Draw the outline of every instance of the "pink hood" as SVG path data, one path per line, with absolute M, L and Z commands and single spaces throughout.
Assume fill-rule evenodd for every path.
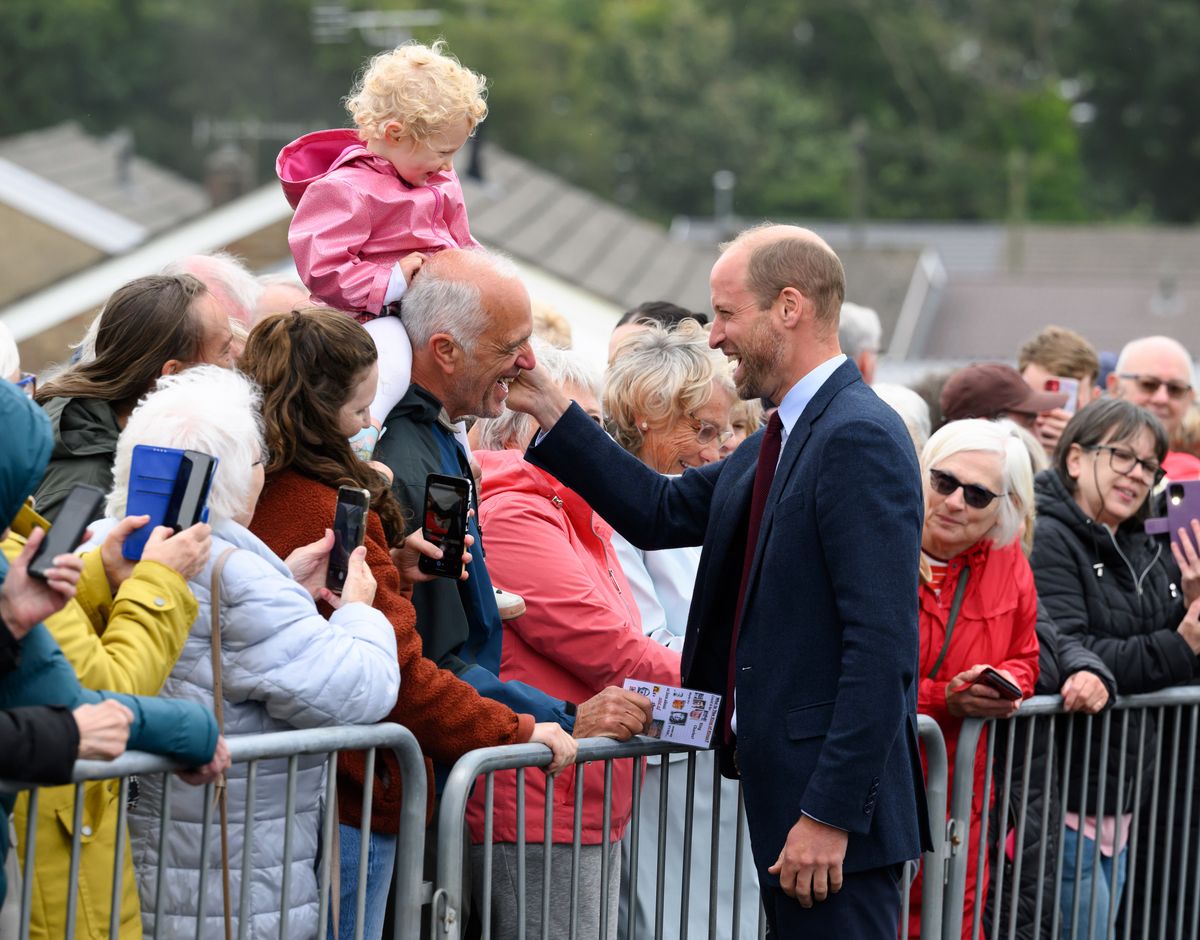
M 387 160 L 374 154 L 366 148 L 354 129 L 332 129 L 314 132 L 303 136 L 285 146 L 277 156 L 276 171 L 289 204 L 295 209 L 308 186 L 334 169 L 356 160 L 379 164 L 380 172 L 395 172 Z

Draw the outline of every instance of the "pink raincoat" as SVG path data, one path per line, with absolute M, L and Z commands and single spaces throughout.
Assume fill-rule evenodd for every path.
M 416 251 L 431 253 L 447 248 L 478 246 L 470 233 L 461 185 L 453 170 L 431 176 L 425 185 L 413 187 L 401 179 L 390 161 L 369 151 L 352 129 L 333 129 L 308 134 L 282 148 L 275 167 L 288 201 L 296 210 L 289 231 L 289 242 L 299 275 L 318 302 L 343 311 L 380 314 L 394 264 L 406 255 Z

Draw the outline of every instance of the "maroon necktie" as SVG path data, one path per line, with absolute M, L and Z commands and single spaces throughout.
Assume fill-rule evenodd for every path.
M 727 678 L 725 724 L 725 739 L 728 744 L 733 738 L 731 722 L 733 716 L 736 669 L 736 652 L 740 628 L 741 612 L 747 589 L 761 523 L 770 490 L 775 474 L 782 444 L 782 421 L 777 410 L 770 418 L 760 446 L 750 508 L 743 566 L 730 644 Z

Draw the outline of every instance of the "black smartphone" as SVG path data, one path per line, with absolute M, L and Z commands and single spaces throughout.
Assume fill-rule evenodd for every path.
M 329 590 L 340 593 L 347 579 L 349 558 L 353 551 L 364 543 L 370 495 L 366 489 L 344 486 L 340 486 L 338 492 L 333 528 L 335 540 L 329 558 L 326 586 Z
M 427 574 L 454 579 L 461 578 L 470 498 L 470 482 L 466 478 L 437 474 L 429 474 L 426 483 L 423 528 L 424 537 L 443 551 L 442 559 L 433 559 L 423 555 L 418 560 L 419 570 Z
M 1000 693 L 1003 698 L 1012 701 L 1018 701 L 1024 696 L 1020 688 L 991 667 L 986 667 L 972 684 L 981 684 L 989 687 Z
M 98 518 L 99 508 L 105 496 L 104 492 L 96 487 L 85 484 L 75 484 L 62 504 L 55 521 L 47 533 L 28 567 L 29 575 L 44 581 L 55 557 L 73 552 L 81 542 L 89 524 Z
M 200 452 L 184 450 L 163 523 L 178 532 L 207 519 L 206 505 L 213 475 L 218 462 L 216 458 Z

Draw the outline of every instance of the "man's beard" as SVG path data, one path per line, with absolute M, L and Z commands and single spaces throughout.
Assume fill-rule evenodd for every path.
M 774 393 L 777 380 L 776 371 L 783 358 L 783 347 L 775 331 L 764 323 L 754 329 L 748 344 L 743 344 L 739 361 L 742 373 L 740 380 L 735 378 L 735 386 L 740 398 L 746 400 L 768 397 Z

